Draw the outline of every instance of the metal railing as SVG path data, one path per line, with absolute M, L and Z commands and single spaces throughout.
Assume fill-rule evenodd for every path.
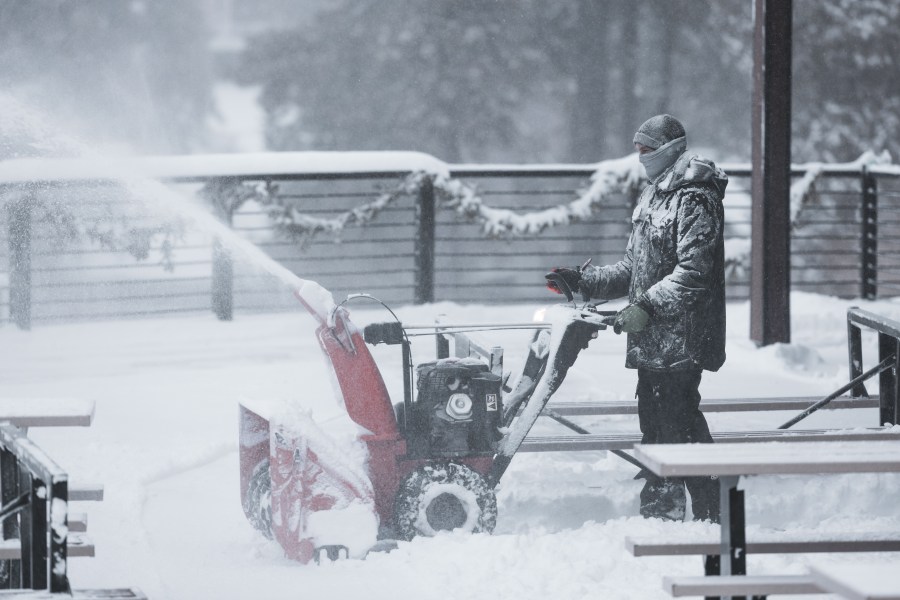
M 0 494 L 2 501 L 0 512 L 3 534 L 3 549 L 18 548 L 19 559 L 0 560 L 0 588 L 45 590 L 51 593 L 71 593 L 67 573 L 68 499 L 68 475 L 16 427 L 7 423 L 0 423 Z M 9 540 L 19 540 L 10 545 Z
M 422 188 L 384 209 L 371 223 L 330 234 L 323 233 L 299 243 L 279 236 L 264 208 L 250 201 L 228 216 L 230 226 L 300 277 L 316 280 L 340 298 L 348 293 L 369 292 L 391 304 L 433 302 L 547 302 L 542 276 L 551 266 L 579 264 L 591 256 L 596 264 L 612 263 L 622 257 L 628 236 L 634 198 L 622 193 L 589 219 L 527 237 L 486 238 L 480 226 L 440 206 L 426 177 Z M 80 241 L 61 244 L 55 229 L 26 205 L 10 204 L 4 213 L 7 244 L 0 244 L 0 261 L 10 264 L 7 286 L 0 284 L 0 319 L 28 327 L 31 321 L 78 320 L 213 311 L 222 319 L 236 311 L 252 312 L 293 309 L 296 301 L 273 278 L 220 251 L 211 235 L 189 230 L 172 247 L 171 271 L 166 269 L 158 251 L 151 247 L 148 258 L 139 262 L 126 252 Z M 792 233 L 792 287 L 797 290 L 870 299 L 900 294 L 900 177 L 890 168 L 824 168 L 811 200 L 802 210 Z M 568 203 L 588 184 L 595 165 L 531 166 L 449 165 L 450 175 L 474 187 L 488 205 L 526 213 Z M 369 201 L 407 176 L 406 170 L 327 172 L 256 171 L 226 177 L 251 184 L 264 183 L 277 186 L 277 194 L 301 213 L 320 218 L 334 217 Z M 750 168 L 746 165 L 723 165 L 731 180 L 725 199 L 727 243 L 750 246 Z M 64 182 L 71 207 L 101 203 L 97 189 L 109 183 L 93 180 Z M 225 177 L 208 171 L 196 174 L 161 174 L 162 180 L 191 197 L 199 187 Z M 749 297 L 749 267 L 739 265 L 729 270 L 727 297 L 734 301 Z M 54 185 L 39 184 L 34 193 L 39 196 Z M 796 167 L 795 178 L 806 172 Z

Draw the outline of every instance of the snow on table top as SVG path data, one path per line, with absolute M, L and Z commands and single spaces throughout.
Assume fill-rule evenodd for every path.
M 814 579 L 821 587 L 842 597 L 854 600 L 900 600 L 900 580 L 897 576 L 900 571 L 900 559 L 889 562 L 876 564 L 844 563 L 846 564 L 831 563 L 820 565 L 813 565 L 810 569 Z
M 32 181 L 79 181 L 144 177 L 154 179 L 167 179 L 220 176 L 266 176 L 292 174 L 380 173 L 424 171 L 446 175 L 449 169 L 445 163 L 427 154 L 418 152 L 378 152 L 352 151 L 348 152 L 275 152 L 117 158 L 95 157 L 73 158 L 26 158 L 0 161 L 0 183 L 22 183 Z
M 71 398 L 0 398 L 0 421 L 8 421 L 20 427 L 45 426 L 87 426 L 91 424 L 94 413 L 94 401 Z
M 660 476 L 729 475 L 850 473 L 863 472 L 900 472 L 900 441 L 785 442 L 764 443 L 704 444 L 677 444 L 639 445 L 635 446 L 635 457 Z

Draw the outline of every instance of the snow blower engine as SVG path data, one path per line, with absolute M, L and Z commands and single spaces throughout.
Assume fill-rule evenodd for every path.
M 404 348 L 404 368 L 406 372 L 403 403 L 395 406 L 397 420 L 406 439 L 408 457 L 455 457 L 481 453 L 492 454 L 501 435 L 499 431 L 503 406 L 501 399 L 502 376 L 492 372 L 487 364 L 475 358 L 446 358 L 421 364 L 416 367 L 416 400 L 412 398 L 410 380 L 410 357 L 401 322 L 372 323 L 364 328 L 365 342 L 372 344 L 402 344 Z

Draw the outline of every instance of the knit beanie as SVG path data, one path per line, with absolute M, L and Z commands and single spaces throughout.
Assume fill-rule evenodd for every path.
M 686 135 L 683 125 L 673 116 L 667 114 L 663 114 L 652 117 L 644 122 L 639 128 L 634 136 L 633 143 L 639 143 L 652 149 L 657 149 L 666 144 L 678 138 L 685 137 Z

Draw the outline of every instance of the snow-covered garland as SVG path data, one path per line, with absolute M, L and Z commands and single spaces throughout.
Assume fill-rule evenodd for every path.
M 587 219 L 613 196 L 624 194 L 635 196 L 647 180 L 636 153 L 619 159 L 600 162 L 591 178 L 591 185 L 573 201 L 547 209 L 521 214 L 510 210 L 493 208 L 486 205 L 473 188 L 460 181 L 441 176 L 435 178 L 434 184 L 442 206 L 453 209 L 460 215 L 480 223 L 486 236 L 501 237 L 507 235 L 535 235 L 553 226 L 565 225 Z
M 826 168 L 836 168 L 850 172 L 859 172 L 865 167 L 891 164 L 891 157 L 887 150 L 878 155 L 871 151 L 866 151 L 857 160 L 846 163 L 827 163 L 816 162 L 799 165 L 805 172 L 803 176 L 791 185 L 790 192 L 790 216 L 792 229 L 798 228 L 801 223 L 800 217 L 804 209 L 819 200 L 816 184 Z M 725 241 L 725 253 L 726 265 L 729 275 L 741 274 L 749 269 L 751 245 L 749 238 L 732 238 Z
M 520 214 L 508 209 L 499 209 L 488 206 L 473 187 L 443 174 L 435 174 L 422 171 L 409 174 L 391 190 L 380 195 L 373 201 L 359 206 L 330 219 L 317 218 L 301 212 L 290 201 L 280 197 L 274 185 L 242 184 L 239 180 L 217 179 L 208 183 L 200 193 L 220 210 L 234 210 L 247 200 L 253 200 L 265 207 L 277 230 L 294 241 L 307 242 L 319 233 L 338 234 L 350 225 L 362 226 L 374 220 L 380 212 L 401 198 L 417 194 L 426 179 L 431 178 L 439 208 L 453 209 L 458 215 L 481 224 L 486 236 L 495 237 L 538 234 L 548 228 L 586 219 L 608 199 L 619 194 L 635 194 L 646 181 L 636 154 L 621 159 L 602 161 L 591 178 L 592 184 L 572 202 L 543 210 Z

